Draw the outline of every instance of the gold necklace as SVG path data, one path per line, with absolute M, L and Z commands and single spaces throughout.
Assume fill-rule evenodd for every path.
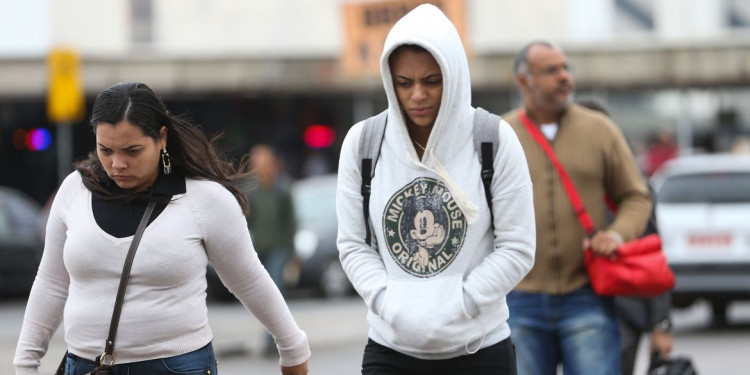
M 422 149 L 423 153 L 424 152 L 426 151 L 424 146 L 423 146 L 418 142 L 416 140 L 412 140 L 415 145 Z

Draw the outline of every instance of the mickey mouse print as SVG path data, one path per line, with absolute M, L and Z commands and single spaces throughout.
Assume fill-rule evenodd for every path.
M 420 177 L 405 186 L 392 196 L 386 207 L 383 219 L 383 229 L 389 253 L 397 264 L 406 272 L 417 277 L 432 277 L 446 269 L 453 261 L 457 255 L 465 238 L 467 222 L 448 188 L 440 182 L 431 178 Z

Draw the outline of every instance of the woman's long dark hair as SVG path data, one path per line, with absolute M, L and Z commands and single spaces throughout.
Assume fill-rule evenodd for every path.
M 113 125 L 125 120 L 142 128 L 144 134 L 158 142 L 160 128 L 165 125 L 168 129 L 167 146 L 173 168 L 188 177 L 211 180 L 219 183 L 226 188 L 234 195 L 246 215 L 249 207 L 246 195 L 235 185 L 239 178 L 246 176 L 246 163 L 241 163 L 240 168 L 236 167 L 218 151 L 214 144 L 217 138 L 209 139 L 201 129 L 184 119 L 169 113 L 162 101 L 148 86 L 142 83 L 118 83 L 102 91 L 97 97 L 92 109 L 90 123 L 95 133 L 99 124 L 105 123 Z M 124 197 L 115 195 L 110 188 L 113 182 L 106 173 L 95 151 L 91 151 L 86 159 L 76 163 L 75 168 L 82 175 L 84 185 L 96 195 L 109 200 L 129 199 L 133 197 Z

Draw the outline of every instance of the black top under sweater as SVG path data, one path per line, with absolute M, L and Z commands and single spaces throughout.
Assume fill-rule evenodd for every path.
M 134 235 L 148 204 L 148 198 L 157 196 L 170 198 L 175 195 L 186 193 L 185 176 L 179 173 L 172 173 L 166 176 L 160 172 L 159 176 L 153 186 L 145 191 L 137 194 L 147 199 L 138 199 L 127 203 L 111 202 L 92 194 L 92 207 L 95 220 L 98 226 L 113 237 L 122 238 Z M 166 207 L 166 203 L 158 203 L 155 207 L 149 223 L 153 222 Z M 112 190 L 116 193 L 127 194 L 114 184 Z

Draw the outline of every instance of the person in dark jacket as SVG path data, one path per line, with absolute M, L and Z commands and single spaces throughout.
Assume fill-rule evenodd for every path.
M 662 359 L 667 359 L 672 349 L 673 343 L 671 332 L 672 325 L 669 314 L 671 303 L 671 293 L 667 292 L 659 296 L 651 298 L 646 298 L 634 296 L 621 296 L 615 298 L 615 304 L 620 322 L 621 344 L 621 359 L 622 375 L 633 375 L 636 357 L 641 338 L 645 334 L 650 333 L 650 353 L 657 352 Z M 578 102 L 583 106 L 600 112 L 609 116 L 607 109 L 600 103 L 592 100 Z M 652 215 L 643 236 L 658 232 L 656 222 L 654 205 L 652 209 Z
M 284 269 L 293 256 L 293 240 L 296 230 L 296 222 L 291 194 L 288 184 L 281 176 L 282 168 L 281 160 L 270 145 L 260 144 L 253 147 L 250 152 L 250 164 L 253 178 L 247 197 L 250 207 L 250 213 L 246 216 L 248 226 L 252 240 L 261 262 L 282 294 L 286 294 L 286 287 L 284 277 Z M 267 358 L 276 354 L 274 338 L 266 332 L 264 354 Z

